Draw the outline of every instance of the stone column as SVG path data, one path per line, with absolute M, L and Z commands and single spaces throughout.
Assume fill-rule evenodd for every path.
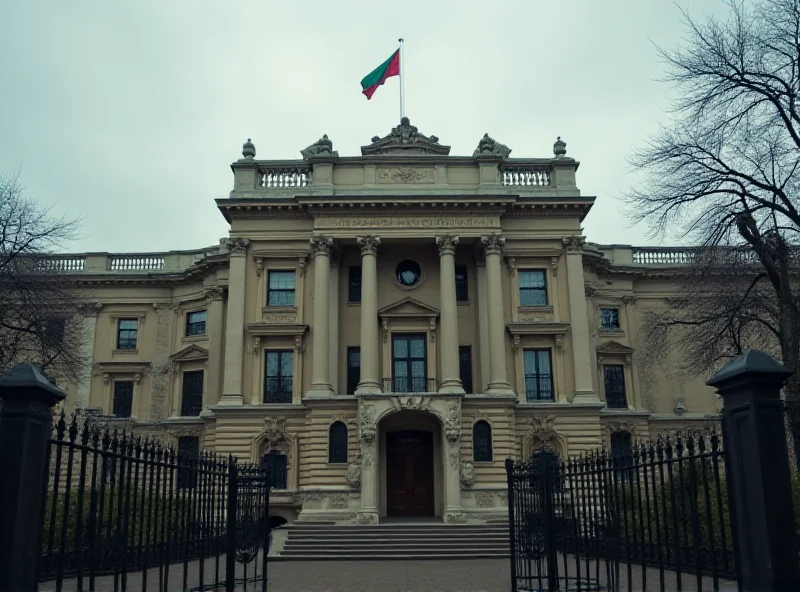
M 330 382 L 329 365 L 330 337 L 329 308 L 330 274 L 330 261 L 334 245 L 333 238 L 317 236 L 310 239 L 314 255 L 315 280 L 314 291 L 314 315 L 312 331 L 313 337 L 313 351 L 312 382 L 305 396 L 318 397 L 328 397 L 334 394 L 333 388 Z
M 243 365 L 245 297 L 246 255 L 249 239 L 237 239 L 228 240 L 228 246 L 230 250 L 229 263 L 228 307 L 227 311 L 223 390 L 220 405 L 243 405 L 242 379 Z
M 82 338 L 81 349 L 81 369 L 78 378 L 76 397 L 76 405 L 77 409 L 88 409 L 91 405 L 91 401 L 90 397 L 93 362 L 93 355 L 96 330 L 97 317 L 99 312 L 102 307 L 102 303 L 93 303 L 86 306 L 83 310 L 83 319 L 81 329 Z
M 502 290 L 501 259 L 501 252 L 505 239 L 499 235 L 483 236 L 480 240 L 484 246 L 487 283 L 487 296 L 489 344 L 490 372 L 487 394 L 494 395 L 513 395 L 507 376 L 506 353 L 505 322 Z
M 362 283 L 360 345 L 361 378 L 355 394 L 381 393 L 381 383 L 379 375 L 379 343 L 377 305 L 377 263 L 376 259 L 380 238 L 375 236 L 361 236 L 357 240 L 362 256 Z
M 485 392 L 487 388 L 490 374 L 488 324 L 488 307 L 487 303 L 488 295 L 488 290 L 486 274 L 485 258 L 482 249 L 477 249 L 475 255 L 477 274 L 476 273 L 477 293 L 478 329 L 478 344 L 480 375 L 480 392 Z
M 207 314 L 207 333 L 209 342 L 207 387 L 203 405 L 204 411 L 211 405 L 217 404 L 220 399 L 221 380 L 222 372 L 223 339 L 224 289 L 219 286 L 212 286 L 204 289 L 208 305 Z
M 575 391 L 572 399 L 572 403 L 601 403 L 593 387 L 589 329 L 582 257 L 582 247 L 585 241 L 583 237 L 564 237 L 563 242 L 566 248 L 566 261 L 568 285 L 571 329 L 575 384 Z
M 465 393 L 460 378 L 458 352 L 459 343 L 458 338 L 457 302 L 455 278 L 455 248 L 459 241 L 458 236 L 441 236 L 436 238 L 440 256 L 440 320 L 441 324 L 439 341 L 442 375 L 439 389 L 439 393 Z
M 362 398 L 359 402 L 359 434 L 361 442 L 361 505 L 357 517 L 357 522 L 361 524 L 377 524 L 379 520 L 378 499 L 378 469 L 376 444 L 377 434 L 377 429 L 374 404 L 366 403 Z

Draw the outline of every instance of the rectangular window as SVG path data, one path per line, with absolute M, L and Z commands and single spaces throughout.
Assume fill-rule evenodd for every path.
M 615 408 L 624 409 L 628 408 L 626 393 L 626 387 L 624 373 L 624 366 L 620 365 L 603 365 L 604 386 L 606 402 L 608 408 Z
M 620 330 L 619 315 L 619 309 L 615 308 L 600 308 L 600 328 L 603 330 Z
M 296 275 L 296 271 L 270 271 L 268 274 L 268 306 L 283 307 L 291 307 L 295 305 Z
M 349 268 L 348 279 L 348 302 L 355 303 L 361 303 L 362 271 L 361 267 L 352 266 Z
M 519 270 L 520 306 L 543 306 L 547 305 L 547 293 L 546 276 L 544 270 Z
M 457 302 L 468 302 L 468 296 L 467 267 L 464 265 L 455 265 L 455 271 L 456 293 Z
M 112 414 L 117 417 L 128 418 L 132 416 L 132 409 L 134 381 L 115 381 L 114 385 L 112 409 Z
M 199 456 L 200 440 L 199 436 L 183 436 L 178 438 L 178 463 L 177 484 L 179 489 L 196 489 L 198 480 L 198 473 L 197 460 Z
M 524 372 L 526 399 L 529 401 L 554 401 L 554 391 L 551 358 L 551 353 L 549 349 L 527 349 L 523 351 L 524 365 Z
M 293 351 L 287 350 L 285 351 L 267 351 L 265 357 L 265 370 L 264 403 L 292 403 L 293 383 Z
M 459 366 L 460 378 L 463 387 L 466 393 L 473 394 L 472 362 L 471 351 L 471 346 L 459 346 Z
M 187 337 L 191 336 L 204 335 L 206 334 L 206 327 L 207 311 L 205 310 L 189 312 L 186 319 L 186 335 Z
M 347 347 L 347 394 L 354 394 L 360 379 L 360 347 L 357 346 Z
M 269 474 L 271 487 L 275 489 L 287 489 L 288 473 L 288 456 L 277 450 L 273 450 L 263 455 L 261 465 Z
M 118 323 L 117 342 L 117 349 L 126 350 L 136 349 L 138 336 L 138 319 L 119 319 Z
M 181 407 L 181 416 L 198 416 L 202 410 L 202 398 L 203 392 L 204 370 L 184 372 L 183 377 Z

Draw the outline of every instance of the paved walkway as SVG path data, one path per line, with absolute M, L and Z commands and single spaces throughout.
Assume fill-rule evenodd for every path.
M 320 561 L 311 562 L 277 561 L 269 564 L 268 592 L 510 592 L 510 569 L 508 560 L 476 560 L 432 561 L 416 560 L 410 561 Z M 621 566 L 622 581 L 618 590 L 622 592 L 657 592 L 661 590 L 658 570 L 648 569 L 646 574 L 647 582 L 644 587 L 641 582 L 641 568 L 635 568 L 632 588 L 627 588 L 625 568 Z M 683 575 L 683 592 L 714 591 L 711 580 L 705 578 L 698 590 L 694 577 Z M 182 566 L 170 570 L 168 592 L 182 589 Z M 114 590 L 112 577 L 97 578 L 95 592 L 110 592 Z M 131 574 L 128 578 L 128 592 L 139 592 L 142 588 L 141 575 Z M 158 591 L 158 570 L 150 570 L 146 591 Z M 674 573 L 666 572 L 664 591 L 674 592 L 678 590 Z M 734 583 L 720 581 L 719 592 L 735 592 L 737 588 Z M 236 588 L 242 592 L 261 592 L 261 583 Z M 69 580 L 63 587 L 63 592 L 78 592 L 75 580 Z M 197 583 L 197 567 L 190 572 L 189 587 Z M 43 583 L 40 587 L 41 592 L 56 590 L 53 584 Z M 84 590 L 89 590 L 87 581 Z M 207 569 L 209 575 L 214 573 Z

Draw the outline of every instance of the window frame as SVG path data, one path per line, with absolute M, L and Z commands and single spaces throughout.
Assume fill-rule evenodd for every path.
M 350 266 L 348 269 L 348 304 L 361 304 L 362 286 L 362 266 Z M 357 285 L 355 285 L 356 277 L 357 275 Z
M 468 266 L 464 264 L 455 264 L 455 271 L 456 301 L 461 304 L 468 303 L 469 301 L 469 279 Z M 459 272 L 463 272 L 463 281 L 459 281 Z M 460 292 L 460 287 L 463 291 L 463 293 Z
M 186 370 L 181 373 L 181 394 L 180 417 L 198 417 L 203 409 L 203 398 L 205 387 L 205 371 L 202 369 L 195 369 L 191 370 Z M 199 384 L 200 384 L 198 412 L 196 414 L 186 413 L 187 409 L 186 398 L 186 380 L 187 375 L 196 375 L 200 374 Z
M 600 315 L 599 313 L 599 327 L 601 331 L 611 331 L 618 332 L 622 330 L 621 321 L 621 311 L 619 307 L 615 306 L 605 306 L 601 305 L 599 308 Z M 604 326 L 603 321 L 603 311 L 616 311 L 616 326 Z
M 110 415 L 122 419 L 129 419 L 133 417 L 136 381 L 130 378 L 126 378 L 124 379 L 115 379 L 112 381 L 111 394 L 111 402 Z M 130 412 L 126 415 L 120 415 L 116 412 L 117 404 L 117 386 L 122 384 L 130 384 L 130 402 L 129 400 Z
M 518 294 L 520 307 L 542 307 L 549 306 L 549 284 L 547 274 L 547 270 L 542 268 L 524 268 L 518 270 L 517 275 Z M 524 287 L 522 284 L 522 277 L 528 273 L 537 273 L 542 275 L 543 287 Z M 540 293 L 544 295 L 544 302 L 538 303 L 526 303 L 523 294 Z
M 523 361 L 522 365 L 523 373 L 523 386 L 525 393 L 525 401 L 530 403 L 549 402 L 555 402 L 556 397 L 555 388 L 553 359 L 554 359 L 552 348 L 533 347 L 522 349 Z M 528 388 L 529 380 L 535 380 L 536 392 L 540 391 L 541 379 L 539 369 L 539 353 L 547 353 L 549 365 L 549 383 L 551 398 L 532 398 Z M 526 352 L 536 352 L 534 373 L 529 373 L 526 361 L 527 357 Z
M 125 351 L 134 351 L 138 349 L 138 339 L 140 324 L 139 318 L 135 317 L 121 317 L 117 319 L 116 336 L 116 350 Z M 131 347 L 127 345 L 123 346 L 123 332 L 127 333 L 132 332 L 134 336 L 133 341 L 133 346 Z M 135 329 L 127 328 L 123 328 L 123 323 L 132 322 L 136 324 Z M 130 337 L 126 336 L 126 342 L 129 343 Z
M 297 297 L 298 273 L 296 269 L 278 268 L 267 270 L 266 276 L 266 287 L 267 291 L 266 306 L 270 308 L 293 308 L 297 306 Z M 291 275 L 294 279 L 294 286 L 292 289 L 284 288 L 271 288 L 271 279 L 279 274 Z M 272 303 L 272 294 L 292 294 L 291 303 Z
M 493 430 L 491 425 L 486 419 L 480 419 L 472 425 L 472 437 L 473 459 L 473 463 L 487 463 L 494 462 L 493 445 Z M 485 427 L 488 431 L 480 436 L 483 438 L 488 438 L 488 444 L 483 452 L 488 452 L 488 458 L 485 454 L 479 459 L 478 438 L 477 429 L 480 425 L 481 430 Z
M 197 309 L 198 310 L 187 311 L 185 317 L 185 337 L 196 337 L 205 336 L 207 333 L 207 328 L 208 312 L 207 308 Z M 205 315 L 202 321 L 192 321 L 191 319 L 192 315 L 196 315 L 202 313 Z M 198 325 L 202 322 L 202 331 L 193 333 L 190 328 L 194 325 Z
M 348 464 L 349 460 L 349 431 L 347 425 L 338 419 L 330 424 L 328 430 L 328 464 Z M 335 437 L 344 439 L 341 441 L 333 442 Z M 334 435 L 334 428 L 340 431 Z M 336 449 L 333 445 L 336 444 Z
M 346 349 L 346 394 L 353 395 L 360 381 L 361 368 L 360 365 L 360 346 L 348 346 Z M 357 352 L 358 358 L 358 366 L 351 365 L 350 360 L 350 355 Z
M 263 358 L 264 370 L 264 380 L 262 392 L 262 402 L 266 404 L 290 404 L 293 402 L 294 386 L 294 371 L 295 353 L 293 349 L 265 349 Z M 271 378 L 277 380 L 278 387 L 288 378 L 288 388 L 278 389 L 277 398 L 287 400 L 269 401 L 269 382 Z M 270 355 L 278 355 L 278 374 L 274 375 L 269 375 L 269 364 L 268 362 Z M 282 359 L 285 354 L 289 356 L 292 363 L 288 365 L 291 369 L 291 374 L 288 376 L 282 374 L 281 370 L 283 366 Z M 288 397 L 285 395 L 288 390 Z
M 629 409 L 630 403 L 628 399 L 628 383 L 625 370 L 625 365 L 620 363 L 612 363 L 608 364 L 604 363 L 601 366 L 603 378 L 603 392 L 607 408 L 612 409 Z M 609 404 L 609 390 L 607 386 L 609 383 L 607 370 L 613 369 L 612 368 L 619 371 L 622 385 L 621 400 L 625 405 L 618 405 L 619 399 L 614 399 L 614 405 Z M 615 392 L 613 396 L 618 397 L 620 393 Z

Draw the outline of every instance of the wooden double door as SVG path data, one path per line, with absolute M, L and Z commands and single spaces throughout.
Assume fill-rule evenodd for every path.
M 434 483 L 433 436 L 432 432 L 417 430 L 406 430 L 404 431 L 388 432 L 386 436 L 387 511 L 387 516 L 424 517 L 434 516 Z

